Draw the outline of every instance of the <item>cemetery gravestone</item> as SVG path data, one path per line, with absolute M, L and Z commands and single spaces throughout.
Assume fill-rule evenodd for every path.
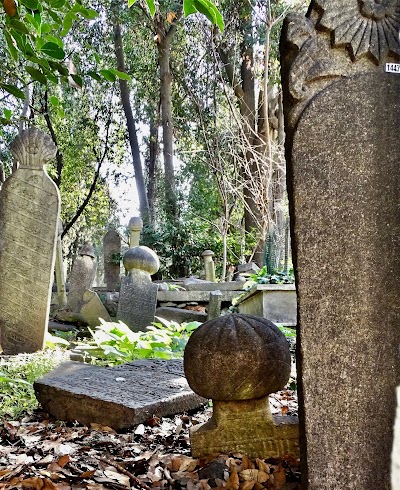
M 29 353 L 42 349 L 47 328 L 55 257 L 55 253 L 60 206 L 60 198 L 57 188 L 42 166 L 56 155 L 56 147 L 50 137 L 35 128 L 31 128 L 18 135 L 10 147 L 15 159 L 19 164 L 19 168 L 5 181 L 0 194 L 0 268 L 1 272 L 0 285 L 0 343 L 5 354 Z
M 121 238 L 117 232 L 113 229 L 110 229 L 104 237 L 103 242 L 104 266 L 104 281 L 109 291 L 115 290 L 120 282 L 120 265 L 121 243 Z
M 63 225 L 61 220 L 59 220 L 58 229 L 58 234 L 56 248 L 55 271 L 57 289 L 58 303 L 61 306 L 67 306 L 67 299 L 65 278 L 64 265 L 62 247 L 62 241 L 61 237 L 63 229 Z
M 125 323 L 134 331 L 142 331 L 154 321 L 157 300 L 158 284 L 152 284 L 151 275 L 156 273 L 159 268 L 159 261 L 157 256 L 149 247 L 137 246 L 130 249 L 124 254 L 123 263 L 128 275 L 121 279 L 121 288 L 118 307 L 118 313 L 117 318 Z
M 130 219 L 129 223 L 129 227 L 131 231 L 130 234 L 130 239 L 129 244 L 130 248 L 132 248 L 140 245 L 140 235 L 143 228 L 143 222 L 141 218 L 139 217 L 134 217 Z
M 86 290 L 91 289 L 96 275 L 97 265 L 94 249 L 89 243 L 85 243 L 79 251 L 78 255 L 73 264 L 70 281 L 70 287 L 68 297 L 68 304 L 72 311 L 79 312 L 83 302 L 83 296 Z
M 395 413 L 395 389 L 400 383 L 400 309 L 398 299 L 400 292 L 400 207 L 400 168 L 398 161 L 400 118 L 400 75 L 386 72 L 399 60 L 400 1 L 314 0 L 306 17 L 291 14 L 285 21 L 281 43 L 281 53 L 286 133 L 286 149 L 293 246 L 297 285 L 300 346 L 298 359 L 302 454 L 302 477 L 306 488 L 314 490 L 341 488 L 360 490 L 390 488 L 390 461 Z

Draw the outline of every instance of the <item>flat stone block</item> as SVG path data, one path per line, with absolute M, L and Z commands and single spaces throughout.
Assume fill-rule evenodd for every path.
M 214 283 L 210 282 L 206 282 L 190 284 L 185 284 L 184 288 L 188 291 L 213 291 L 217 290 L 224 291 L 241 291 L 243 288 L 243 283 L 236 281 L 230 281 L 228 282 Z
M 208 290 L 197 291 L 193 290 L 189 291 L 171 291 L 159 290 L 157 294 L 157 300 L 160 302 L 190 302 L 194 301 L 199 302 L 209 302 L 210 291 Z M 221 290 L 222 294 L 222 302 L 231 302 L 233 298 L 237 297 L 241 291 L 236 290 L 232 291 L 226 290 L 228 291 Z M 215 285 L 214 290 L 220 289 L 218 283 L 214 283 Z
M 299 445 L 299 430 L 297 417 L 283 417 L 271 416 L 268 404 L 268 397 L 263 399 L 227 402 L 214 402 L 214 411 L 213 416 L 207 423 L 192 427 L 190 431 L 190 437 L 192 456 L 197 457 L 220 453 L 240 453 L 245 454 L 251 458 L 263 458 L 292 456 L 297 458 L 300 454 Z
M 71 421 L 76 420 L 85 425 L 96 423 L 116 429 L 125 429 L 143 422 L 154 415 L 159 416 L 167 416 L 191 410 L 201 406 L 207 401 L 194 393 L 189 387 L 183 373 L 182 360 L 165 361 L 161 360 L 141 360 L 110 368 L 88 365 L 77 362 L 66 362 L 34 383 L 34 387 L 36 396 L 43 409 L 59 420 Z
M 99 319 L 102 318 L 104 321 L 109 322 L 111 321 L 111 317 L 95 291 L 87 290 L 83 296 L 83 303 L 80 310 L 80 313 L 85 321 L 89 326 L 94 327 L 99 326 L 101 323 Z
M 207 319 L 207 314 L 201 312 L 179 308 L 167 307 L 159 307 L 156 311 L 156 317 L 159 317 L 169 321 L 175 321 L 179 323 L 195 321 L 201 322 L 205 322 Z M 157 318 L 154 320 L 157 321 Z

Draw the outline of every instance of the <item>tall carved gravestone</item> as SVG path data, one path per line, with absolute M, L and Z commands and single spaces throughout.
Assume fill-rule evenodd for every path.
M 72 311 L 79 312 L 83 302 L 83 298 L 85 291 L 90 289 L 92 286 L 96 276 L 97 262 L 94 249 L 91 244 L 86 242 L 81 248 L 78 253 L 78 257 L 74 261 L 71 273 L 70 282 L 70 288 L 68 296 L 68 304 Z
M 13 354 L 34 352 L 43 348 L 45 333 L 47 331 L 58 224 L 60 208 L 60 198 L 57 188 L 42 166 L 56 155 L 56 147 L 50 137 L 34 128 L 21 132 L 10 146 L 15 160 L 19 163 L 19 167 L 5 182 L 0 193 L 0 341 L 4 354 Z
M 115 290 L 120 283 L 120 265 L 121 243 L 121 237 L 114 229 L 110 229 L 105 235 L 103 241 L 104 267 L 104 281 L 109 291 Z
M 400 74 L 396 73 L 400 56 L 399 32 L 400 22 L 400 0 L 314 0 L 306 16 L 292 15 L 285 20 L 281 43 L 282 72 L 287 143 L 288 183 L 298 297 L 300 347 L 299 351 L 301 438 L 303 471 L 306 488 L 314 490 L 340 488 L 361 490 L 375 488 L 390 489 L 390 463 L 396 402 L 395 387 L 400 384 L 400 204 L 400 167 L 398 159 L 400 126 Z

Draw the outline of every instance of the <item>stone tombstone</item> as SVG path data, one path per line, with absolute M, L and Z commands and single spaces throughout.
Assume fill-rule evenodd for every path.
M 143 222 L 141 218 L 139 217 L 132 217 L 129 222 L 130 236 L 129 244 L 130 248 L 132 248 L 140 245 L 140 238 L 141 232 L 143 228 Z
M 18 135 L 11 145 L 11 151 L 15 159 L 19 164 L 19 168 L 5 181 L 0 193 L 0 342 L 4 354 L 32 353 L 43 348 L 45 335 L 47 328 L 54 268 L 58 224 L 60 209 L 60 196 L 57 188 L 42 166 L 53 158 L 58 150 L 49 136 L 35 128 L 29 128 Z
M 241 453 L 253 458 L 263 458 L 292 456 L 299 457 L 299 436 L 297 418 L 289 417 L 273 417 L 270 411 L 268 395 L 283 388 L 289 379 L 291 368 L 291 357 L 288 343 L 285 337 L 273 323 L 265 319 L 249 315 L 231 314 L 207 321 L 193 332 L 187 344 L 184 354 L 184 370 L 189 385 L 193 391 L 204 398 L 213 400 L 213 416 L 208 422 L 194 426 L 190 431 L 192 457 L 201 457 L 221 453 Z
M 213 251 L 209 250 L 207 250 L 202 253 L 203 261 L 204 261 L 205 277 L 206 281 L 216 282 L 215 265 L 213 259 L 214 255 L 215 255 Z
M 74 261 L 72 268 L 70 280 L 70 285 L 68 297 L 68 304 L 72 311 L 79 312 L 83 302 L 83 296 L 86 291 L 87 290 L 91 289 L 96 276 L 97 262 L 94 249 L 92 245 L 86 242 L 81 248 L 78 253 L 78 255 Z
M 143 246 L 136 246 L 126 251 L 123 260 L 124 266 L 128 274 L 126 277 L 122 277 L 120 294 L 119 298 L 117 318 L 125 323 L 134 331 L 144 331 L 154 320 L 157 302 L 158 285 L 153 283 L 150 276 L 159 270 L 159 260 L 156 254 L 150 248 Z
M 104 267 L 104 281 L 109 291 L 112 291 L 116 289 L 120 282 L 120 265 L 121 243 L 121 237 L 114 229 L 110 229 L 105 235 L 103 241 Z
M 398 160 L 400 120 L 400 74 L 396 72 L 400 58 L 400 0 L 313 0 L 306 16 L 291 15 L 285 20 L 281 41 L 281 55 L 286 135 L 286 152 L 293 249 L 298 298 L 299 346 L 298 358 L 302 462 L 305 488 L 314 490 L 341 488 L 348 490 L 389 489 L 396 386 L 400 385 L 400 274 L 400 166 Z
M 58 304 L 61 306 L 67 306 L 67 301 L 66 284 L 65 277 L 64 264 L 62 246 L 62 239 L 61 237 L 63 229 L 63 225 L 61 220 L 59 220 L 58 227 L 58 232 L 56 248 L 55 271 L 57 290 Z

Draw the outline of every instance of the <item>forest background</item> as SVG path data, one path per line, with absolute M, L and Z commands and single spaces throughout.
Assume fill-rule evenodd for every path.
M 201 253 L 206 249 L 215 251 L 220 279 L 224 281 L 232 265 L 254 259 L 260 266 L 266 263 L 269 272 L 288 268 L 289 236 L 284 154 L 284 130 L 278 49 L 280 28 L 284 17 L 291 11 L 305 11 L 304 0 L 221 0 L 214 4 L 207 0 L 163 1 L 102 0 L 2 0 L 4 9 L 0 16 L 0 185 L 16 167 L 9 152 L 9 144 L 20 131 L 34 125 L 48 133 L 58 147 L 56 159 L 47 169 L 60 191 L 62 201 L 63 249 L 69 264 L 84 240 L 96 243 L 100 253 L 103 235 L 111 225 L 125 235 L 126 216 L 121 213 L 121 204 L 128 188 L 145 224 L 142 243 L 154 249 L 162 260 L 161 274 L 165 279 L 186 276 L 199 270 Z M 131 208 L 128 218 L 137 213 Z

